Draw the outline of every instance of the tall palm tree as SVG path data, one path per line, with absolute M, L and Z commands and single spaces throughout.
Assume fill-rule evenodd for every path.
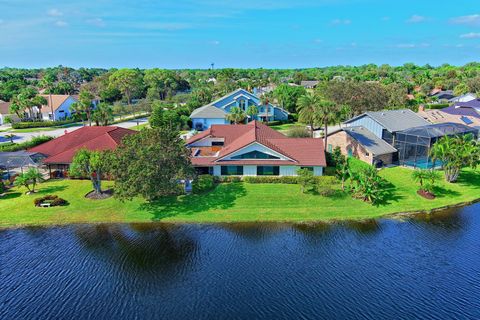
M 237 124 L 245 120 L 246 116 L 245 112 L 238 107 L 232 107 L 229 114 L 227 114 L 227 120 L 234 122 L 234 124 Z
M 328 130 L 328 125 L 335 122 L 339 116 L 339 110 L 338 106 L 333 102 L 326 100 L 320 100 L 315 111 L 315 117 L 318 122 L 323 124 L 324 128 L 324 149 L 327 150 Z
M 261 104 L 265 107 L 265 122 L 268 126 L 269 108 L 270 98 L 268 94 L 264 94 L 260 99 L 261 100 Z
M 298 99 L 298 103 L 299 121 L 308 124 L 310 127 L 311 137 L 314 138 L 314 126 L 317 119 L 316 114 L 320 100 L 317 94 L 307 93 Z
M 257 107 L 258 106 L 252 105 L 251 105 L 247 108 L 246 113 L 246 114 L 252 118 L 253 119 L 258 115 L 259 111 Z

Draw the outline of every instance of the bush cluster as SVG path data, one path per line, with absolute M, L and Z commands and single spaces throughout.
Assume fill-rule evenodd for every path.
M 34 199 L 34 205 L 37 207 L 39 207 L 42 203 L 49 202 L 51 207 L 56 206 L 64 206 L 68 204 L 68 203 L 65 199 L 61 198 L 56 195 L 46 195 L 46 196 Z
M 215 181 L 215 182 L 220 183 L 232 183 L 241 182 L 242 180 L 240 176 L 224 176 L 222 177 L 214 177 Z
M 443 109 L 450 106 L 450 104 L 448 103 L 440 103 L 438 104 L 429 104 L 425 106 L 427 110 L 428 109 Z
M 244 178 L 243 176 L 243 181 L 249 183 L 258 183 L 277 184 L 297 184 L 298 182 L 297 177 L 293 176 L 245 176 Z
M 71 119 L 70 120 L 52 121 L 44 121 L 24 122 L 18 122 L 12 123 L 12 128 L 15 129 L 26 129 L 30 128 L 51 127 L 58 126 L 62 125 L 69 124 L 76 122 L 75 120 Z
M 41 144 L 49 141 L 53 139 L 53 137 L 49 136 L 41 135 L 43 136 L 34 137 L 29 141 L 17 144 L 18 143 L 5 143 L 0 145 L 0 152 L 12 152 L 26 149 L 34 147 Z
M 192 183 L 192 192 L 196 194 L 202 193 L 210 190 L 214 188 L 215 186 L 215 180 L 213 176 L 209 175 L 199 175 Z

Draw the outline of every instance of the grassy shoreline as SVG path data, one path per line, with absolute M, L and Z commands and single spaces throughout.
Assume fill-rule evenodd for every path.
M 111 198 L 103 200 L 91 200 L 83 197 L 92 189 L 89 181 L 69 180 L 52 181 L 41 184 L 36 195 L 30 196 L 23 194 L 25 190 L 15 188 L 0 199 L 0 228 L 27 226 L 61 225 L 77 223 L 123 223 L 146 222 L 197 223 L 252 222 L 308 222 L 370 219 L 421 211 L 429 212 L 438 208 L 476 202 L 480 197 L 480 174 L 471 170 L 465 170 L 456 184 L 440 183 L 437 191 L 438 197 L 434 200 L 426 200 L 416 194 L 417 185 L 411 180 L 411 170 L 403 168 L 389 168 L 381 171 L 381 175 L 395 187 L 390 198 L 385 204 L 374 206 L 352 198 L 347 194 L 339 192 L 332 196 L 326 197 L 309 194 L 302 194 L 298 185 L 235 183 L 218 185 L 214 190 L 206 194 L 166 198 L 154 203 L 147 203 L 140 199 L 124 202 Z M 33 199 L 47 194 L 55 194 L 69 201 L 69 205 L 65 207 L 41 208 L 34 207 Z M 104 188 L 108 188 L 113 183 L 105 183 Z

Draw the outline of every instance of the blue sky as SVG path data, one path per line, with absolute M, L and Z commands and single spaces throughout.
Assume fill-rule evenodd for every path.
M 166 1 L 124 0 L 43 1 L 33 0 L 0 0 L 0 65 L 16 67 L 38 67 L 64 65 L 75 67 L 208 68 L 212 61 L 219 68 L 227 67 L 250 68 L 292 68 L 337 65 L 356 65 L 368 63 L 400 65 L 407 62 L 436 65 L 447 63 L 459 65 L 480 58 L 480 0 L 437 1 L 423 0 L 315 0 L 187 0 Z

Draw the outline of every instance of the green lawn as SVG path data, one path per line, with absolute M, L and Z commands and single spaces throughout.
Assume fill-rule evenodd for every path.
M 424 199 L 416 194 L 416 185 L 411 179 L 411 170 L 404 168 L 384 169 L 381 174 L 396 188 L 390 197 L 388 203 L 375 207 L 340 192 L 330 197 L 301 193 L 298 185 L 263 184 L 233 183 L 220 185 L 209 194 L 184 196 L 166 199 L 150 205 L 139 199 L 123 203 L 114 199 L 98 200 L 89 200 L 83 196 L 92 189 L 89 181 L 67 180 L 52 181 L 41 184 L 37 196 L 24 195 L 25 189 L 13 189 L 4 197 L 0 199 L 0 227 L 8 227 L 20 225 L 39 225 L 94 222 L 135 222 L 158 221 L 183 222 L 225 222 L 248 221 L 310 221 L 336 219 L 356 219 L 373 218 L 388 214 L 411 211 L 426 210 L 475 200 L 480 197 L 480 174 L 470 170 L 464 171 L 458 183 L 454 184 L 441 183 L 437 192 L 438 198 L 432 201 Z M 46 194 L 55 194 L 69 201 L 69 205 L 65 207 L 37 208 L 33 205 L 34 198 Z
M 147 122 L 148 123 L 144 123 L 130 128 L 130 129 L 139 131 L 144 128 L 149 128 L 149 123 Z
M 296 127 L 300 127 L 305 128 L 305 126 L 304 124 L 296 123 L 288 123 L 279 125 L 271 126 L 269 127 L 285 134 L 289 130 Z

